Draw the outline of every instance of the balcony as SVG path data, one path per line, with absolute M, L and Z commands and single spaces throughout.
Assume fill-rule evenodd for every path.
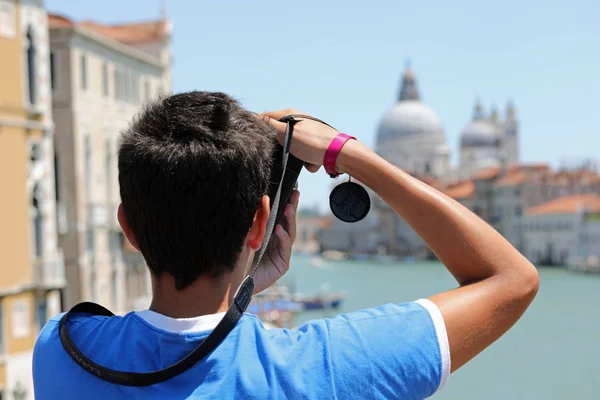
M 46 289 L 56 289 L 64 287 L 66 284 L 64 256 L 62 250 L 59 249 L 54 257 L 47 257 L 35 260 L 34 263 L 34 270 L 33 283 L 35 287 Z

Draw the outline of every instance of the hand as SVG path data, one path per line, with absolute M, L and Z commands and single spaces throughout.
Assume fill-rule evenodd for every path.
M 254 279 L 255 286 L 253 294 L 256 294 L 270 287 L 282 277 L 289 269 L 293 243 L 296 237 L 296 216 L 299 200 L 299 190 L 294 190 L 291 195 L 288 203 L 286 204 L 283 215 L 272 236 L 269 244 L 255 274 Z
M 316 172 L 322 164 L 327 149 L 339 132 L 328 126 L 319 122 L 298 117 L 299 122 L 294 125 L 294 133 L 290 148 L 291 153 L 296 157 L 309 164 L 306 168 L 311 172 Z M 285 138 L 286 123 L 279 122 L 279 119 L 287 115 L 294 114 L 300 114 L 309 115 L 293 109 L 282 110 L 258 114 L 261 118 L 278 132 L 277 140 L 283 145 Z

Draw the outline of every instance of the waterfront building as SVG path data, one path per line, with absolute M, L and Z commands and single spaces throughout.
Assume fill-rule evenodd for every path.
M 69 307 L 83 300 L 101 303 L 116 313 L 123 313 L 149 300 L 148 270 L 144 267 L 142 256 L 128 246 L 116 219 L 120 197 L 118 189 L 117 156 L 119 133 L 127 125 L 144 101 L 171 90 L 171 24 L 164 18 L 154 21 L 115 25 L 107 25 L 89 21 L 77 22 L 63 16 L 50 15 L 51 75 L 54 120 L 56 124 L 57 197 L 59 214 L 58 232 L 60 245 L 64 251 L 66 262 L 66 275 L 69 283 L 66 291 L 65 306 Z
M 56 227 L 56 209 L 54 185 L 53 128 L 50 87 L 49 48 L 46 12 L 42 1 L 0 0 L 0 181 L 2 185 L 0 200 L 0 251 L 2 271 L 0 275 L 0 398 L 33 399 L 33 385 L 31 372 L 32 352 L 36 338 L 49 317 L 61 313 L 61 292 L 65 285 L 63 257 L 57 246 Z
M 294 243 L 294 251 L 306 254 L 313 254 L 318 252 L 321 250 L 319 236 L 321 231 L 329 226 L 332 221 L 332 217 L 326 216 L 322 216 L 317 213 L 310 213 L 300 210 L 297 216 L 296 223 L 296 239 Z
M 569 259 L 567 267 L 577 271 L 593 273 L 600 273 L 600 212 L 588 211 L 580 209 L 576 218 L 576 222 L 575 245 L 569 255 Z
M 520 162 L 520 126 L 514 104 L 509 101 L 502 118 L 494 106 L 487 115 L 480 101 L 476 101 L 471 120 L 460 133 L 459 163 L 455 169 L 449 163 L 450 151 L 446 141 L 443 125 L 432 108 L 422 102 L 414 72 L 408 67 L 402 77 L 398 100 L 384 115 L 377 131 L 376 151 L 393 164 L 458 201 L 491 225 L 521 251 L 525 250 L 523 220 L 524 211 L 558 198 L 587 194 L 600 194 L 600 179 L 594 163 L 590 162 L 562 165 L 555 172 L 546 164 L 524 164 Z M 320 235 L 322 248 L 348 252 L 370 252 L 383 248 L 387 254 L 428 258 L 433 256 L 421 238 L 374 193 L 368 189 L 372 202 L 371 216 L 357 224 L 348 224 L 335 220 Z
M 597 236 L 589 236 L 590 231 L 595 229 L 595 225 L 583 226 L 587 215 L 600 213 L 600 196 L 596 194 L 579 195 L 562 197 L 539 205 L 526 210 L 522 225 L 523 235 L 523 254 L 533 263 L 537 265 L 558 265 L 563 266 L 567 265 L 570 256 L 576 256 L 577 251 L 585 244 L 591 244 L 596 248 L 598 247 Z M 592 243 L 583 243 L 579 240 L 587 235 L 588 238 L 592 239 Z

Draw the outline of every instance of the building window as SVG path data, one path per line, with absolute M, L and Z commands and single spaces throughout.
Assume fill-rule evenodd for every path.
M 92 265 L 92 271 L 90 276 L 90 280 L 89 284 L 92 301 L 95 301 L 96 297 L 96 272 L 95 267 L 96 266 Z
M 12 2 L 8 1 L 0 1 L 0 36 L 10 39 L 14 38 L 16 34 L 16 10 L 15 6 Z
M 80 69 L 81 69 L 80 73 L 81 85 L 81 89 L 86 90 L 87 88 L 87 60 L 86 55 L 81 55 L 80 62 Z
M 11 313 L 12 338 L 16 339 L 20 339 L 25 338 L 29 336 L 31 332 L 31 316 L 30 305 L 29 300 L 23 299 L 13 301 Z
M 131 101 L 132 96 L 131 95 L 131 77 L 130 79 L 131 73 L 128 71 L 124 71 L 123 74 L 123 80 L 124 96 L 124 100 L 127 101 Z
M 38 259 L 42 257 L 43 253 L 43 221 L 41 209 L 38 198 L 38 194 L 39 190 L 38 186 L 36 185 L 33 192 L 32 201 L 34 216 L 34 233 L 35 255 Z
M 497 206 L 495 212 L 495 218 L 500 219 L 503 217 L 503 208 L 501 206 Z
M 429 162 L 426 162 L 424 166 L 424 171 L 426 175 L 429 175 L 431 172 L 431 167 Z
M 92 181 L 92 156 L 91 139 L 89 134 L 84 136 L 84 150 L 85 164 L 85 168 L 84 175 L 85 173 L 86 196 L 91 199 Z
M 522 214 L 522 210 L 520 206 L 517 206 L 515 209 L 515 215 L 517 216 L 521 216 Z
M 132 79 L 133 99 L 133 100 L 135 104 L 139 104 L 140 100 L 140 98 L 139 77 L 137 73 L 132 73 L 131 77 Z
M 109 80 L 108 67 L 107 63 L 104 63 L 102 67 L 103 90 L 103 94 L 105 97 L 109 96 Z
M 151 95 L 150 90 L 150 83 L 147 79 L 144 84 L 144 97 L 147 101 L 149 99 Z
M 56 62 L 55 53 L 51 51 L 50 56 L 50 70 L 51 90 L 55 91 L 57 86 L 56 85 Z
M 105 141 L 105 146 L 106 166 L 105 164 L 107 180 L 106 181 L 107 193 L 107 197 L 109 205 L 111 204 L 112 200 L 112 162 L 113 164 L 112 155 L 112 148 L 110 139 L 107 138 Z
M 93 254 L 94 253 L 95 243 L 95 233 L 94 229 L 91 225 L 87 230 L 86 239 L 86 250 L 91 253 Z
M 36 56 L 35 40 L 32 28 L 29 27 L 26 34 L 27 40 L 27 56 L 28 78 L 28 89 L 29 101 L 31 105 L 35 105 L 37 100 L 36 95 L 36 64 L 35 60 Z
M 111 298 L 113 302 L 113 303 L 116 307 L 119 303 L 118 294 L 118 289 L 117 291 L 118 285 L 118 280 L 117 271 L 113 269 L 111 273 Z
M 54 157 L 54 161 L 55 189 L 55 198 L 58 203 L 60 200 L 60 182 L 59 177 L 60 179 L 59 172 L 59 161 L 58 156 L 55 152 Z
M 119 74 L 119 70 L 120 69 L 116 68 L 114 70 L 114 80 L 113 78 L 114 86 L 114 96 L 118 101 L 120 97 L 119 87 L 120 85 Z
M 36 321 L 38 326 L 40 330 L 44 327 L 47 321 L 47 301 L 45 297 L 42 297 L 37 299 L 36 304 Z

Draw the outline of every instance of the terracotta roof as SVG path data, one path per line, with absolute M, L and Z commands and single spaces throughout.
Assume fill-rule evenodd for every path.
M 127 44 L 154 41 L 163 37 L 166 31 L 166 25 L 165 21 L 160 20 L 156 21 L 153 21 L 127 24 L 109 25 L 100 24 L 92 21 L 84 21 L 80 23 L 81 26 L 102 35 L 109 37 L 114 40 Z
M 454 184 L 448 186 L 444 192 L 448 196 L 452 198 L 457 200 L 462 199 L 468 199 L 473 197 L 475 189 L 474 181 L 465 181 L 467 182 L 462 182 Z
M 165 35 L 167 31 L 167 24 L 165 20 L 150 21 L 144 22 L 125 24 L 106 25 L 92 21 L 84 21 L 79 23 L 60 15 L 48 13 L 49 28 L 71 27 L 78 26 L 94 32 L 125 44 L 130 44 L 144 42 L 150 42 L 159 39 Z
M 63 16 L 62 16 L 55 14 L 50 14 L 49 12 L 48 17 L 49 28 L 71 27 L 75 24 L 69 19 Z
M 527 170 L 528 171 L 547 171 L 551 168 L 548 164 L 544 164 L 541 163 L 537 164 L 521 164 L 516 166 L 519 171 Z
M 514 186 L 519 185 L 525 182 L 527 178 L 526 174 L 522 172 L 516 172 L 518 173 L 513 173 L 508 175 L 501 178 L 496 181 L 496 185 L 501 187 L 504 186 Z
M 500 173 L 500 168 L 498 167 L 491 167 L 482 170 L 475 173 L 474 178 L 476 180 L 488 180 L 496 178 Z
M 579 207 L 584 207 L 587 211 L 594 212 L 600 212 L 600 196 L 593 194 L 588 194 L 586 195 L 582 195 L 563 197 L 551 201 L 528 209 L 526 213 L 528 215 L 559 214 L 572 214 L 576 212 Z

